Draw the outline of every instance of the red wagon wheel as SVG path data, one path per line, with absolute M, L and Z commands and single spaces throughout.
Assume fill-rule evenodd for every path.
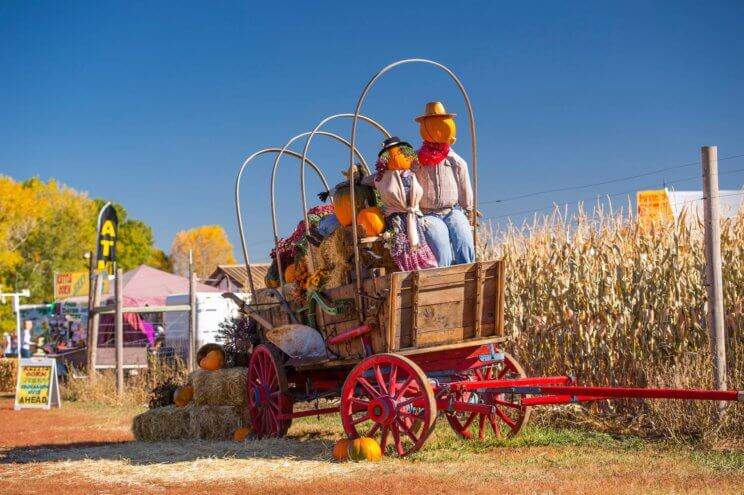
M 264 345 L 259 345 L 254 350 L 251 356 L 248 369 L 248 407 L 253 429 L 258 437 L 281 437 L 285 435 L 291 424 L 291 419 L 282 419 L 279 415 L 291 414 L 293 409 L 293 402 L 288 392 L 288 386 L 285 372 L 281 364 L 278 352 L 270 346 Z
M 471 412 L 447 412 L 446 416 L 452 428 L 462 437 L 468 439 L 478 438 L 485 439 L 489 429 L 496 438 L 513 437 L 519 433 L 529 420 L 531 408 L 520 403 L 523 396 L 483 391 L 467 391 L 457 393 L 454 397 L 455 401 L 469 402 L 494 406 L 495 412 L 490 414 Z M 477 369 L 468 377 L 472 380 L 483 380 L 525 378 L 526 374 L 518 362 L 509 353 L 504 353 L 504 360 L 495 364 Z
M 420 449 L 433 429 L 437 414 L 436 404 L 433 392 L 426 376 L 419 366 L 409 359 L 395 354 L 377 354 L 366 359 L 357 365 L 348 376 L 342 388 L 341 401 L 341 417 L 345 432 L 351 439 L 363 436 L 375 438 L 379 441 L 382 452 L 386 455 L 406 456 Z

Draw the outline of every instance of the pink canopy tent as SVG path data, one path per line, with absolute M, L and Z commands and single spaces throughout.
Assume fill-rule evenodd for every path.
M 140 266 L 123 274 L 122 281 L 122 298 L 124 307 L 134 307 L 165 306 L 168 295 L 187 293 L 189 289 L 189 280 L 184 277 L 162 271 L 146 265 Z M 136 345 L 146 338 L 150 345 L 154 344 L 155 334 L 153 326 L 139 317 L 137 313 L 124 313 L 124 344 Z M 98 345 L 105 345 L 114 341 L 114 315 L 102 315 L 100 323 Z M 200 283 L 196 283 L 196 292 L 221 292 L 217 288 Z M 114 304 L 113 294 L 107 294 L 104 304 Z M 113 291 L 113 282 L 111 286 Z

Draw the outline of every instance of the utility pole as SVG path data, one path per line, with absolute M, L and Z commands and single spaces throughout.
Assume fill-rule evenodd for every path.
M 702 171 L 704 203 L 705 247 L 706 273 L 704 278 L 707 291 L 707 310 L 706 321 L 709 333 L 711 352 L 713 358 L 715 385 L 718 390 L 727 390 L 726 361 L 723 292 L 722 265 L 720 239 L 720 223 L 717 146 L 706 146 L 701 148 Z M 719 402 L 719 414 L 725 410 L 725 402 Z
M 122 282 L 123 273 L 122 269 L 115 268 L 115 273 L 115 340 L 116 388 L 117 393 L 120 397 L 124 391 L 123 354 L 123 315 L 122 311 L 123 303 L 123 280 Z

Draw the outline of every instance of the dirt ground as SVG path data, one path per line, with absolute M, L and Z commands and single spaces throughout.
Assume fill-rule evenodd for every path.
M 401 493 L 566 493 L 596 494 L 625 493 L 744 493 L 744 455 L 740 452 L 714 452 L 695 448 L 565 432 L 527 432 L 522 443 L 477 446 L 453 438 L 442 420 L 424 452 L 410 460 L 384 460 L 378 463 L 337 463 L 330 461 L 333 440 L 341 436 L 337 418 L 308 419 L 294 423 L 288 439 L 235 442 L 184 441 L 147 443 L 134 442 L 129 428 L 132 417 L 143 409 L 66 403 L 62 409 L 47 411 L 12 411 L 12 399 L 5 398 L 0 403 L 0 494 L 17 494 L 48 492 L 79 494 L 136 494 L 259 493 L 287 494 L 354 493 L 396 494 Z

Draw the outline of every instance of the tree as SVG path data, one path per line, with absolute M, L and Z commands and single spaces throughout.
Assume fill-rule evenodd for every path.
M 186 231 L 179 232 L 174 239 L 171 250 L 171 257 L 175 273 L 186 276 L 189 270 L 189 251 L 193 251 L 193 259 L 195 271 L 199 278 L 206 279 L 219 264 L 231 264 L 235 263 L 232 253 L 233 249 L 223 228 L 219 224 L 199 227 Z
M 173 261 L 166 253 L 159 249 L 153 248 L 149 259 L 147 264 L 151 266 L 167 272 L 173 272 Z

